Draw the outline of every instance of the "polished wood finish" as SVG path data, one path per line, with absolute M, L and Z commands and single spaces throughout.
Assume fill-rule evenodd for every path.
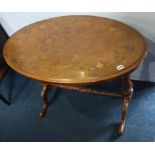
M 133 85 L 131 79 L 130 81 L 130 77 L 131 76 L 127 75 L 125 77 L 124 75 L 123 84 L 124 92 L 125 92 L 123 96 L 123 100 L 122 111 L 122 115 L 120 127 L 119 132 L 121 134 L 123 134 L 125 125 L 126 115 L 129 103 L 131 101 L 133 93 Z
M 95 82 L 103 81 L 115 78 L 133 71 L 144 58 L 147 52 L 146 42 L 142 35 L 129 26 L 111 19 L 91 16 L 66 16 L 46 20 L 32 24 L 20 30 L 11 37 L 7 42 L 4 49 L 4 56 L 8 64 L 16 71 L 26 76 L 37 80 L 55 84 L 83 84 L 91 84 Z
M 51 85 L 46 84 L 48 83 L 44 83 L 42 84 L 43 86 L 41 93 L 41 98 L 43 102 L 43 106 L 41 111 L 39 115 L 41 116 L 39 117 L 44 117 L 45 114 L 47 110 L 48 106 L 48 95 L 47 97 L 48 93 L 49 90 L 50 86 Z
M 108 95 L 118 97 L 123 97 L 122 116 L 119 132 L 121 135 L 124 130 L 127 109 L 133 93 L 133 87 L 129 75 L 133 70 L 135 70 L 142 61 L 147 53 L 147 45 L 143 36 L 138 32 L 129 26 L 120 22 L 106 18 L 91 16 L 66 16 L 62 17 L 59 17 L 42 21 L 32 24 L 16 32 L 7 42 L 4 49 L 4 56 L 8 65 L 21 74 L 31 78 L 43 82 L 43 88 L 41 93 L 41 97 L 43 101 L 43 107 L 40 113 L 41 118 L 45 115 L 48 105 L 48 91 L 51 86 L 55 86 L 81 92 L 82 93 L 91 93 L 103 95 Z M 121 93 L 92 90 L 92 89 L 85 87 L 89 85 L 113 79 L 116 78 L 122 78 L 124 91 Z
M 125 94 L 121 93 L 112 92 L 102 91 L 96 90 L 82 86 L 83 87 L 73 86 L 67 86 L 67 87 L 63 85 L 54 85 L 61 88 L 62 88 L 71 90 L 80 92 L 81 93 L 89 93 L 103 95 L 113 96 L 117 97 L 121 97 Z

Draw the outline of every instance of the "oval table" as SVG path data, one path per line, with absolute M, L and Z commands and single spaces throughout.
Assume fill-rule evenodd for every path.
M 119 97 L 123 97 L 122 116 L 119 132 L 121 135 L 124 130 L 127 109 L 133 93 L 133 86 L 130 77 L 130 73 L 135 70 L 142 61 L 147 53 L 147 45 L 143 36 L 138 32 L 129 26 L 120 22 L 111 19 L 92 16 L 65 16 L 45 20 L 43 21 L 37 22 L 23 28 L 10 37 L 5 45 L 3 52 L 7 64 L 17 72 L 25 76 L 39 81 L 44 85 L 41 93 L 41 97 L 43 101 L 43 107 L 40 113 L 41 118 L 45 115 L 48 105 L 48 101 L 47 94 L 50 87 L 55 86 L 78 91 L 82 93 L 90 93 L 107 95 Z M 86 86 L 105 81 L 111 80 L 117 78 L 122 78 L 123 88 L 123 92 L 119 93 L 115 92 L 108 92 L 89 89 Z

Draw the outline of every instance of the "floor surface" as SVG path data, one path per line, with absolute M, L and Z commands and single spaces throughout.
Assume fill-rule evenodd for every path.
M 129 107 L 127 115 L 126 125 L 124 134 L 120 137 L 117 133 L 121 117 L 121 108 L 122 100 L 112 97 L 89 94 L 81 94 L 77 92 L 56 88 L 52 89 L 49 94 L 50 104 L 45 118 L 39 118 L 39 112 L 42 104 L 39 95 L 40 97 L 41 86 L 39 82 L 26 78 L 16 73 L 10 69 L 0 86 L 0 91 L 11 103 L 10 107 L 6 105 L 0 100 L 0 141 L 40 141 L 67 142 L 71 141 L 80 142 L 86 142 L 125 141 L 155 141 L 155 84 L 146 82 L 134 82 L 135 91 L 132 102 Z M 111 90 L 113 91 L 120 87 L 120 80 L 96 85 L 95 88 L 100 89 Z

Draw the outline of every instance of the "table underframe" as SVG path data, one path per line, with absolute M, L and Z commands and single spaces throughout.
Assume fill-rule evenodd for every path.
M 54 85 L 56 84 L 53 85 L 49 83 L 42 82 L 43 87 L 42 88 L 41 94 L 41 98 L 43 102 L 43 106 L 40 113 L 40 117 L 44 117 L 47 111 L 48 107 L 48 93 L 49 89 L 53 86 L 57 86 L 58 87 L 67 89 L 80 92 L 81 93 L 90 93 L 104 95 L 112 96 L 117 97 L 121 97 L 123 98 L 122 111 L 122 115 L 120 125 L 118 132 L 119 134 L 123 134 L 125 126 L 126 116 L 127 111 L 130 100 L 131 101 L 133 93 L 133 85 L 131 79 L 130 81 L 130 76 L 129 74 L 122 77 L 122 82 L 123 92 L 118 93 L 116 92 L 110 92 L 94 90 L 89 88 L 87 88 L 83 86 L 71 86 L 58 84 Z

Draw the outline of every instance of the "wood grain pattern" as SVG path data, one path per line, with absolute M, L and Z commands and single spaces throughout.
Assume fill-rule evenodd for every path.
M 119 97 L 123 97 L 122 116 L 119 131 L 121 135 L 124 131 L 127 109 L 133 93 L 133 87 L 129 77 L 129 75 L 142 61 L 147 53 L 147 45 L 143 36 L 135 30 L 127 25 L 111 19 L 92 16 L 66 16 L 46 20 L 32 24 L 22 29 L 13 35 L 7 42 L 4 48 L 4 57 L 9 66 L 19 73 L 31 78 L 41 81 L 43 84 L 43 88 L 41 93 L 41 97 L 43 101 L 43 106 L 39 116 L 43 117 L 45 115 L 48 107 L 48 97 L 47 97 L 49 88 L 54 85 L 59 87 L 81 92 L 82 93 L 90 93 L 114 96 Z M 114 78 L 123 77 L 123 85 L 124 91 L 121 93 L 109 92 L 105 92 L 89 89 L 83 86 L 103 81 L 114 79 Z
M 83 85 L 90 84 L 111 79 L 130 73 L 140 64 L 147 52 L 147 46 L 144 37 L 134 29 L 124 24 L 114 20 L 92 16 L 65 16 L 46 20 L 32 24 L 20 30 L 11 37 L 7 42 L 4 49 L 4 56 L 8 64 L 16 71 L 28 77 L 41 81 L 54 84 L 69 84 L 67 85 L 79 84 Z

